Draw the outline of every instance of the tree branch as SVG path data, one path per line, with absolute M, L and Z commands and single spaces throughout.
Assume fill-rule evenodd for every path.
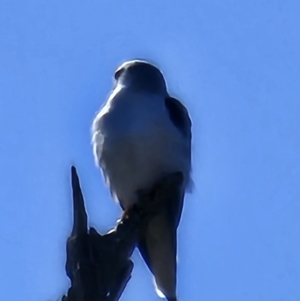
M 159 207 L 161 202 L 169 201 L 168 195 L 171 194 L 174 187 L 182 183 L 183 177 L 181 173 L 177 173 L 171 174 L 159 182 L 149 191 L 139 191 L 139 202 L 124 212 L 120 221 L 113 230 L 102 236 L 93 228 L 88 229 L 88 220 L 78 176 L 75 167 L 72 167 L 71 172 L 73 196 L 73 226 L 71 234 L 67 241 L 67 249 L 66 247 L 67 259 L 65 268 L 67 275 L 71 281 L 71 286 L 68 291 L 67 295 L 62 297 L 62 301 L 118 301 L 131 277 L 131 273 L 133 269 L 133 262 L 129 259 L 135 247 L 139 231 L 145 222 L 155 215 Z

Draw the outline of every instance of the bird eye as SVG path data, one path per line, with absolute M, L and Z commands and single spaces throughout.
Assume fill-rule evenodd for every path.
M 123 71 L 123 68 L 121 68 L 117 70 L 116 71 L 114 75 L 115 80 L 119 80 L 118 79 Z

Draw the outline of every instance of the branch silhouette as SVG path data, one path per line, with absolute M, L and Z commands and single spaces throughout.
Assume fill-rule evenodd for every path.
M 88 228 L 88 217 L 85 208 L 84 200 L 76 168 L 72 165 L 71 172 L 71 180 L 73 196 L 73 225 L 70 237 L 67 240 L 66 250 L 67 258 L 65 267 L 66 273 L 71 281 L 71 286 L 68 290 L 68 293 L 62 297 L 61 301 L 117 301 L 121 296 L 127 284 L 131 277 L 131 273 L 133 269 L 133 263 L 130 258 L 135 247 L 139 233 L 145 223 L 154 216 L 159 209 L 161 203 L 169 201 L 172 194 L 173 188 L 182 183 L 183 177 L 180 172 L 170 174 L 154 185 L 153 189 L 146 191 L 137 191 L 140 201 L 124 212 L 120 220 L 117 224 L 115 228 L 104 235 L 99 234 L 94 227 Z

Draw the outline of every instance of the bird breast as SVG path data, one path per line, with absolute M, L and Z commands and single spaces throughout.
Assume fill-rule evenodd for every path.
M 181 134 L 172 123 L 169 118 L 167 110 L 164 105 L 164 97 L 159 95 L 143 94 L 137 94 L 127 91 L 119 91 L 118 93 L 112 94 L 107 103 L 99 113 L 94 122 L 94 152 L 96 159 L 102 170 L 109 186 L 113 194 L 125 208 L 137 201 L 136 190 L 149 188 L 165 174 L 171 172 L 179 171 L 186 172 L 187 164 L 184 159 L 186 150 L 183 139 Z

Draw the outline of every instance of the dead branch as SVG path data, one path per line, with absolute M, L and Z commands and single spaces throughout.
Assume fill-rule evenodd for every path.
M 71 172 L 73 196 L 73 226 L 70 237 L 68 238 L 66 251 L 67 255 L 67 259 L 65 268 L 67 276 L 71 279 L 71 286 L 68 291 L 67 295 L 62 297 L 62 301 L 118 301 L 130 279 L 133 267 L 133 263 L 130 258 L 135 247 L 138 236 L 139 230 L 150 218 L 154 216 L 161 202 L 168 201 L 174 187 L 182 183 L 183 178 L 181 173 L 177 173 L 171 174 L 159 182 L 149 191 L 139 191 L 139 202 L 123 213 L 122 217 L 115 228 L 111 231 L 104 235 L 99 234 L 94 228 L 88 228 L 88 220 L 78 176 L 75 167 L 72 167 Z

